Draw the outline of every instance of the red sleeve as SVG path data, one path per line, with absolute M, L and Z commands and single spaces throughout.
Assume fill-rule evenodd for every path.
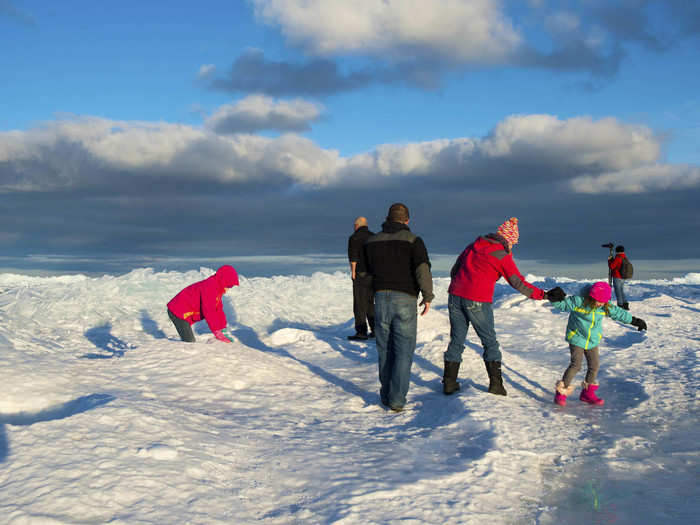
M 206 321 L 209 327 L 212 332 L 225 328 L 227 324 L 227 320 L 223 309 L 222 298 L 223 292 L 220 292 L 218 288 L 213 286 L 206 286 L 202 292 L 201 299 L 202 316 Z
M 501 273 L 510 285 L 519 292 L 529 298 L 539 300 L 544 299 L 544 291 L 534 286 L 525 280 L 525 279 L 520 273 L 510 253 L 501 260 Z
M 620 268 L 622 261 L 622 256 L 618 255 L 613 259 L 608 261 L 609 268 L 614 271 Z
M 613 278 L 621 278 L 620 271 L 623 259 L 625 255 L 619 254 L 613 260 L 609 260 L 608 264 L 609 264 L 610 271 Z

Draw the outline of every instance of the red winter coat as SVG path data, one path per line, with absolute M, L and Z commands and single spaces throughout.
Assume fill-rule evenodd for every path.
M 239 285 L 239 279 L 236 271 L 232 266 L 226 265 L 218 269 L 215 274 L 208 278 L 188 286 L 176 295 L 167 305 L 168 309 L 179 318 L 185 320 L 191 325 L 204 319 L 212 332 L 226 328 L 227 320 L 223 310 L 222 297 L 228 288 Z
M 511 286 L 527 297 L 540 300 L 544 298 L 544 291 L 527 282 L 520 273 L 513 259 L 511 252 L 506 249 L 507 244 L 505 240 L 496 234 L 492 234 L 485 236 L 481 236 L 468 246 L 458 258 L 451 272 L 452 277 L 448 292 L 454 295 L 478 302 L 492 302 L 496 283 L 503 276 Z
M 608 259 L 608 265 L 612 273 L 612 278 L 622 278 L 620 272 L 622 262 L 626 257 L 625 252 L 620 252 L 612 259 Z

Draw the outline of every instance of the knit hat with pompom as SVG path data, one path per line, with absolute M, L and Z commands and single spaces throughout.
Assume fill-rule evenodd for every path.
M 507 240 L 511 246 L 513 246 L 518 243 L 519 238 L 518 219 L 513 217 L 504 222 L 498 229 L 497 233 Z

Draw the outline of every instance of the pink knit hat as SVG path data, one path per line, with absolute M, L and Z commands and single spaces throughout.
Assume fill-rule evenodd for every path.
M 610 300 L 612 292 L 609 284 L 601 281 L 602 282 L 597 282 L 592 285 L 589 292 L 589 296 L 596 301 L 606 303 Z
M 512 246 L 518 243 L 519 237 L 518 222 L 518 218 L 512 217 L 504 222 L 498 229 L 497 233 L 507 240 L 510 244 Z

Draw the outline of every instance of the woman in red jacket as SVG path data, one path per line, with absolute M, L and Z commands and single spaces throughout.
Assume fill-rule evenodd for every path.
M 547 292 L 527 282 L 518 269 L 512 257 L 512 249 L 519 239 L 518 218 L 512 217 L 503 223 L 495 233 L 479 237 L 463 251 L 452 268 L 448 306 L 450 325 L 450 342 L 444 356 L 443 393 L 449 395 L 460 389 L 457 378 L 468 329 L 471 324 L 474 328 L 484 348 L 483 358 L 489 378 L 489 393 L 500 395 L 508 395 L 502 383 L 501 366 L 501 354 L 495 331 L 492 305 L 496 282 L 502 277 L 516 290 L 531 299 L 556 301 L 563 300 L 565 295 L 562 289 L 558 287 Z
M 231 287 L 240 285 L 236 270 L 231 265 L 224 265 L 218 269 L 216 273 L 208 278 L 190 285 L 185 288 L 180 292 L 167 304 L 168 314 L 182 340 L 186 342 L 194 342 L 195 338 L 191 327 L 194 323 L 205 319 L 216 339 L 228 343 L 232 342 L 221 332 L 228 323 L 223 309 L 222 297 Z

